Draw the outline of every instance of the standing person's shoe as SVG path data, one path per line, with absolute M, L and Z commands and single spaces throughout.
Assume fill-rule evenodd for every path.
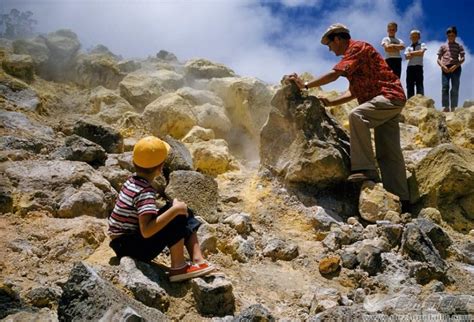
M 449 112 L 449 110 L 450 112 L 449 107 L 443 107 L 445 108 L 441 111 L 445 112 Z
M 352 174 L 346 179 L 350 182 L 357 183 L 355 182 L 370 181 L 379 182 L 381 181 L 377 171 L 375 170 L 362 170 L 360 171 Z
M 170 269 L 169 276 L 170 282 L 177 282 L 209 274 L 211 272 L 216 268 L 206 263 L 196 264 L 191 264 L 187 263 L 186 265 L 179 269 Z

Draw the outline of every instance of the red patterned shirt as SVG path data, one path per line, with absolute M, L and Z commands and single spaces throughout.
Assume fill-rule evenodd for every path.
M 406 101 L 406 97 L 400 81 L 396 75 L 391 70 L 381 55 L 377 52 L 373 46 L 365 42 L 359 41 L 349 40 L 349 45 L 344 54 L 342 59 L 333 69 L 337 71 L 342 71 L 347 78 L 350 84 L 349 88 L 351 92 L 357 99 L 360 104 L 370 100 L 375 97 L 381 95 L 390 100 Z

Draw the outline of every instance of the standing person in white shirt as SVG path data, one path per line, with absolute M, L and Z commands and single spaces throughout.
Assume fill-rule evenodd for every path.
M 385 51 L 385 60 L 393 72 L 400 78 L 401 76 L 401 68 L 402 58 L 400 52 L 401 50 L 405 49 L 404 42 L 400 39 L 396 37 L 396 33 L 398 29 L 398 25 L 394 22 L 390 22 L 387 26 L 387 32 L 388 36 L 383 38 L 381 44 Z
M 407 91 L 407 98 L 414 96 L 416 86 L 416 93 L 419 94 L 424 95 L 423 77 L 423 60 L 424 52 L 428 49 L 424 43 L 420 43 L 421 34 L 419 30 L 412 30 L 410 33 L 410 37 L 412 44 L 405 49 L 405 56 L 408 61 L 406 81 Z

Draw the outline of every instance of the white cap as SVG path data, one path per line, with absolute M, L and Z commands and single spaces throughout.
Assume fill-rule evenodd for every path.
M 421 32 L 419 30 L 415 29 L 413 29 L 410 33 L 410 35 L 415 34 L 421 35 Z

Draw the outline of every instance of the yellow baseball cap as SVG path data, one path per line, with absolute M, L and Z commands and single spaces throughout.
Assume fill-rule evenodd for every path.
M 154 136 L 148 136 L 139 140 L 135 145 L 133 151 L 133 162 L 138 166 L 144 168 L 151 168 L 155 167 L 159 165 L 165 161 L 168 155 L 170 148 L 169 144 Z

